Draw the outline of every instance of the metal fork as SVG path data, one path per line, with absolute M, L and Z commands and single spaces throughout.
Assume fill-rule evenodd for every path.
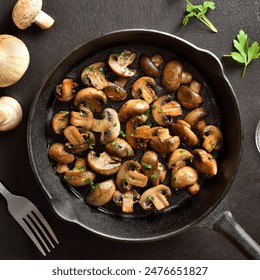
M 49 253 L 51 248 L 46 244 L 46 240 L 53 248 L 55 248 L 53 241 L 59 244 L 58 240 L 50 226 L 44 217 L 34 204 L 26 198 L 21 196 L 14 195 L 5 188 L 0 181 L 0 193 L 4 196 L 7 201 L 8 209 L 10 213 L 13 217 L 20 225 L 31 239 L 43 255 L 46 256 L 46 249 Z M 51 237 L 53 240 L 52 242 Z

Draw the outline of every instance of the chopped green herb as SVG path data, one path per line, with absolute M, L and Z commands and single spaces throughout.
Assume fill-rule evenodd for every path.
M 121 129 L 119 135 L 123 137 L 124 139 L 126 136 L 126 135 L 124 131 L 122 130 Z
M 156 179 L 158 177 L 157 174 L 156 175 L 155 173 L 151 175 L 150 178 L 152 180 Z
M 151 202 L 153 200 L 152 196 L 148 196 L 147 199 L 147 201 Z
M 116 148 L 118 150 L 122 148 L 122 146 L 116 142 L 116 141 L 115 139 L 112 143 L 112 146 Z
M 152 169 L 152 166 L 151 165 L 146 163 L 147 162 L 142 162 L 141 165 L 143 167 L 146 169 Z M 154 174 L 153 173 L 153 175 L 154 175 Z
M 153 109 L 156 109 L 156 106 L 155 105 L 151 105 L 152 110 Z

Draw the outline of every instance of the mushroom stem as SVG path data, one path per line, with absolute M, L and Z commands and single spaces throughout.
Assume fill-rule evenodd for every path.
M 53 25 L 54 21 L 54 19 L 44 12 L 42 11 L 40 11 L 36 17 L 34 22 L 41 28 L 44 29 L 48 29 Z

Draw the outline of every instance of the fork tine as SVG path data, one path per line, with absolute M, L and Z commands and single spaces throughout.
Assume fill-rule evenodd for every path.
M 35 226 L 32 221 L 29 217 L 30 216 L 27 216 L 23 217 L 24 221 L 27 222 L 32 229 L 33 233 L 34 231 L 35 233 L 38 237 L 49 253 L 50 251 L 50 250 L 46 243 L 42 237 L 38 230 Z
M 46 254 L 42 247 L 36 238 L 32 231 L 29 227 L 24 220 L 20 220 L 18 221 L 21 226 L 27 234 L 31 239 L 36 246 L 43 255 L 46 256 Z
M 43 228 L 39 221 L 37 219 L 34 214 L 34 212 L 31 213 L 33 214 L 28 214 L 29 218 L 31 218 L 33 221 L 41 231 L 44 235 L 45 237 L 53 248 L 55 248 L 55 247 L 52 242 L 48 236 L 46 232 Z
M 39 208 L 36 208 L 32 210 L 33 212 L 39 219 L 43 224 L 50 234 L 57 244 L 59 244 L 59 242 L 55 234 L 50 226 L 47 221 L 38 209 Z

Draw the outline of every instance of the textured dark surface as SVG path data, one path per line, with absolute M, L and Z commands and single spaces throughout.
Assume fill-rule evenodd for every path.
M 45 76 L 64 56 L 78 45 L 108 32 L 120 29 L 133 28 L 141 28 L 156 29 L 174 34 L 191 42 L 198 46 L 209 50 L 222 60 L 225 72 L 235 91 L 240 106 L 244 136 L 242 157 L 239 169 L 228 195 L 230 208 L 235 218 L 244 229 L 259 243 L 260 239 L 260 210 L 259 206 L 260 194 L 260 174 L 259 169 L 260 157 L 255 146 L 255 129 L 260 118 L 259 109 L 260 104 L 259 93 L 259 70 L 260 61 L 254 61 L 249 67 L 245 78 L 241 80 L 242 66 L 222 58 L 222 54 L 229 53 L 232 49 L 232 41 L 241 27 L 247 33 L 251 39 L 259 41 L 260 3 L 256 1 L 217 1 L 217 10 L 207 13 L 218 29 L 218 34 L 213 34 L 199 22 L 193 20 L 185 27 L 180 27 L 186 2 L 182 0 L 172 1 L 168 0 L 162 1 L 111 1 L 66 1 L 44 1 L 43 10 L 55 18 L 55 24 L 51 29 L 44 31 L 35 25 L 24 31 L 16 28 L 12 22 L 11 13 L 15 1 L 2 1 L 0 5 L 0 34 L 13 34 L 25 42 L 30 52 L 31 58 L 30 66 L 24 77 L 16 84 L 0 91 L 1 96 L 8 95 L 17 99 L 22 104 L 24 115 L 23 122 L 19 127 L 12 131 L 0 134 L 0 179 L 12 192 L 25 196 L 35 203 L 45 215 L 60 240 L 60 244 L 54 251 L 47 255 L 47 259 L 240 259 L 244 258 L 232 245 L 221 236 L 211 230 L 196 227 L 174 237 L 162 241 L 140 244 L 132 244 L 110 241 L 95 236 L 78 226 L 61 220 L 53 213 L 46 197 L 35 179 L 30 165 L 27 148 L 27 123 L 31 104 Z M 0 196 L 0 259 L 41 259 L 42 257 L 33 244 L 9 214 L 6 205 L 5 199 Z

